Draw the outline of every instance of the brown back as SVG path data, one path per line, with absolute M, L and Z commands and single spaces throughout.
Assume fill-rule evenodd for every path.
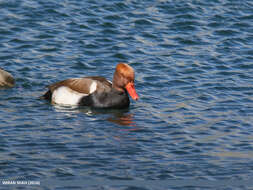
M 56 89 L 62 86 L 64 86 L 68 87 L 73 90 L 80 93 L 89 94 L 90 91 L 90 87 L 93 81 L 97 82 L 97 89 L 98 91 L 102 91 L 106 90 L 107 92 L 110 88 L 111 89 L 112 84 L 104 78 L 103 77 L 95 76 L 91 76 L 93 77 L 88 77 L 78 78 L 68 79 L 58 82 L 55 83 L 49 86 L 50 91 L 52 92 Z

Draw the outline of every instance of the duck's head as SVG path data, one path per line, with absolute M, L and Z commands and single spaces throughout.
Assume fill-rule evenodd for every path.
M 117 90 L 122 91 L 126 90 L 133 100 L 138 100 L 139 97 L 136 92 L 134 84 L 134 77 L 135 79 L 134 69 L 130 66 L 127 64 L 123 63 L 119 63 L 116 67 L 113 78 L 113 88 L 115 88 Z

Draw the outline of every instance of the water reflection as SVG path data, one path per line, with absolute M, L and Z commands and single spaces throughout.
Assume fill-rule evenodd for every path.
M 133 114 L 129 114 L 125 113 L 126 114 L 119 113 L 115 114 L 113 115 L 115 116 L 107 118 L 107 121 L 118 124 L 124 126 L 129 126 L 136 127 L 136 125 L 134 121 L 133 120 Z
M 79 113 L 83 113 L 88 116 L 105 115 L 109 115 L 106 119 L 106 121 L 123 126 L 136 127 L 136 123 L 133 120 L 134 114 L 130 113 L 129 114 L 129 109 L 117 110 L 119 109 L 92 109 L 88 107 L 69 106 L 55 105 L 53 105 L 54 109 L 58 112 L 62 112 L 66 114 Z

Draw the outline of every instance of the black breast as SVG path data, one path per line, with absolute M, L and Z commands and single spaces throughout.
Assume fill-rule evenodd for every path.
M 79 105 L 84 106 L 88 106 L 96 108 L 116 108 L 118 109 L 125 108 L 129 107 L 130 102 L 126 91 L 122 92 L 116 90 L 112 88 L 113 89 L 109 92 L 100 92 L 100 93 L 96 91 L 93 93 L 87 96 L 83 97 L 80 101 Z

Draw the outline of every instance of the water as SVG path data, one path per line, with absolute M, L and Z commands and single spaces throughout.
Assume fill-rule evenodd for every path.
M 249 0 L 238 1 L 234 0 L 187 1 L 175 0 L 110 1 L 48 0 L 0 0 L 0 66 L 13 74 L 16 79 L 16 86 L 11 89 L 0 90 L 0 180 L 9 180 L 40 181 L 40 186 L 16 185 L 0 185 L 1 189 L 138 189 L 250 189 L 253 175 L 253 127 L 253 76 L 253 3 Z M 96 111 L 84 108 L 74 108 L 54 106 L 39 98 L 46 90 L 46 86 L 54 82 L 72 77 L 99 75 L 111 79 L 117 62 L 126 62 L 136 69 L 136 88 L 141 100 L 132 103 L 128 110 Z

